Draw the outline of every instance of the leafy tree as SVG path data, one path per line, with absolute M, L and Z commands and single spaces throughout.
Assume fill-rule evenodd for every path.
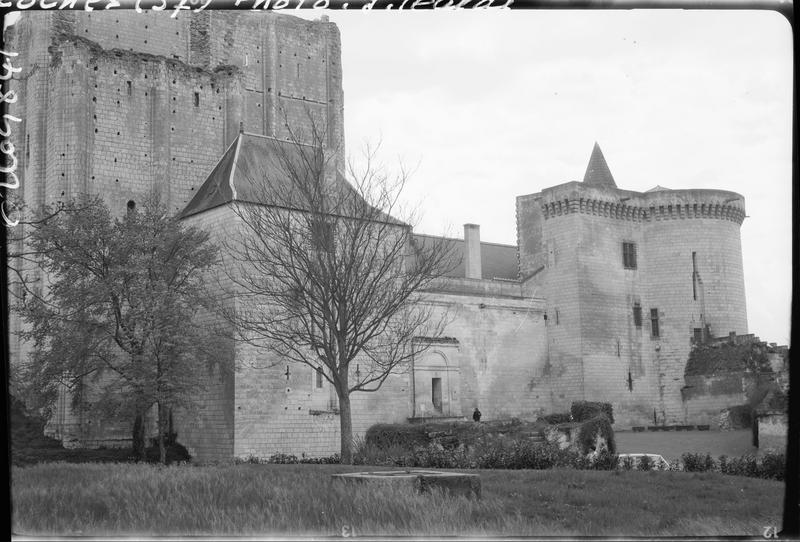
M 288 124 L 289 138 L 284 142 L 276 142 L 268 156 L 262 156 L 262 167 L 246 181 L 248 197 L 234 202 L 233 209 L 240 220 L 242 233 L 224 245 L 233 263 L 225 268 L 240 302 L 228 315 L 237 331 L 237 339 L 275 354 L 271 359 L 304 364 L 320 372 L 336 391 L 340 418 L 342 463 L 352 463 L 351 393 L 377 391 L 391 373 L 406 371 L 408 362 L 422 353 L 443 330 L 447 315 L 435 318 L 431 306 L 420 302 L 423 291 L 457 264 L 451 244 L 433 239 L 423 244 L 415 243 L 410 222 L 394 218 L 405 214 L 399 200 L 408 176 L 404 170 L 393 176 L 375 163 L 375 152 L 367 148 L 362 169 L 348 164 L 346 180 L 339 168 L 338 154 L 328 146 L 330 137 L 310 115 L 306 133 L 294 132 Z
M 149 199 L 140 210 L 130 210 L 125 217 L 115 219 L 101 199 L 85 197 L 63 206 L 66 212 L 54 215 L 52 208 L 43 208 L 38 215 L 53 218 L 37 222 L 30 234 L 31 250 L 41 256 L 40 265 L 49 283 L 19 306 L 28 327 L 21 335 L 34 345 L 25 380 L 40 407 L 52 406 L 61 385 L 73 391 L 73 406 L 87 408 L 86 387 L 93 389 L 92 413 L 108 416 L 127 416 L 133 419 L 135 451 L 144 459 L 143 416 L 152 406 L 156 406 L 161 462 L 165 460 L 164 433 L 171 408 L 190 407 L 204 380 L 200 365 L 213 361 L 218 342 L 215 336 L 197 322 L 210 297 L 204 285 L 204 271 L 215 263 L 218 249 L 208 242 L 208 233 L 184 226 L 169 215 L 156 198 Z

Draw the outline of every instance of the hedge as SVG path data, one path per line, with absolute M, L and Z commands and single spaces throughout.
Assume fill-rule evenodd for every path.
M 602 413 L 584 422 L 578 429 L 577 442 L 582 452 L 586 454 L 594 451 L 595 443 L 595 437 L 598 433 L 606 440 L 609 452 L 614 455 L 616 448 L 613 429 L 609 420 L 605 414 Z
M 374 446 L 380 449 L 386 449 L 396 446 L 410 449 L 416 446 L 422 446 L 426 445 L 431 441 L 423 424 L 375 424 L 366 431 L 365 439 L 368 445 Z
M 567 412 L 568 413 L 556 413 L 550 414 L 540 418 L 539 419 L 544 421 L 549 424 L 552 425 L 571 422 L 572 420 L 571 414 Z

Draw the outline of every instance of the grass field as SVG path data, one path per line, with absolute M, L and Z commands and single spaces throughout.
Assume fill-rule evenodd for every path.
M 365 468 L 330 465 L 155 466 L 136 464 L 69 464 L 59 463 L 12 469 L 13 531 L 21 535 L 297 535 L 406 535 L 617 535 L 654 536 L 743 535 L 760 536 L 765 526 L 780 526 L 783 484 L 772 481 L 707 473 L 555 470 L 479 471 L 483 487 L 483 499 L 474 500 L 437 493 L 418 495 L 408 490 L 367 487 L 348 489 L 331 479 L 329 474 Z
M 668 460 L 679 459 L 684 452 L 700 453 L 708 453 L 715 457 L 720 455 L 737 456 L 748 454 L 756 454 L 759 449 L 751 445 L 752 432 L 748 430 L 722 431 L 680 431 L 658 432 L 615 432 L 615 438 L 618 453 L 651 453 L 660 454 Z

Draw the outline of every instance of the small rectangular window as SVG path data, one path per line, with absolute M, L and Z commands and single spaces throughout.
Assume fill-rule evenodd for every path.
M 642 326 L 642 309 L 639 303 L 635 303 L 633 307 L 633 314 L 634 324 L 637 328 Z
M 623 256 L 623 265 L 625 269 L 637 269 L 636 244 L 632 242 L 622 242 Z
M 693 300 L 697 300 L 697 275 L 696 256 L 696 252 L 692 252 L 692 276 L 693 296 Z
M 650 310 L 651 328 L 651 334 L 654 339 L 660 337 L 659 318 L 658 309 L 655 308 Z
M 323 370 L 321 367 L 317 367 L 316 370 L 316 380 L 315 385 L 317 389 L 319 389 L 323 388 L 324 378 L 323 374 Z
M 199 92 L 194 92 L 194 105 L 195 107 L 199 107 L 200 101 L 200 97 Z
M 127 90 L 127 95 L 130 96 L 132 95 L 132 81 L 128 81 L 126 82 Z
M 311 221 L 311 241 L 313 249 L 323 252 L 332 252 L 334 247 L 334 224 L 328 220 L 320 219 Z

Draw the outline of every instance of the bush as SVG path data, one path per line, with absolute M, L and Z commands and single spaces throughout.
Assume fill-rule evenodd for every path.
M 186 448 L 182 445 L 176 442 L 174 442 L 165 446 L 166 457 L 165 458 L 166 464 L 171 464 L 177 462 L 187 462 L 191 460 L 191 457 Z M 160 460 L 160 453 L 158 445 L 157 445 L 146 448 L 145 453 L 146 461 L 150 463 L 158 463 Z
M 654 465 L 653 464 L 653 460 L 647 455 L 645 455 L 640 458 L 639 465 L 639 470 L 644 471 L 649 471 L 653 470 Z
M 379 449 L 388 449 L 397 446 L 410 450 L 418 446 L 424 446 L 431 442 L 423 425 L 397 424 L 376 424 L 368 429 L 365 436 L 366 443 Z
M 268 463 L 279 464 L 295 464 L 300 463 L 298 459 L 295 455 L 291 454 L 280 453 L 276 453 L 269 457 L 267 460 Z
M 713 471 L 715 468 L 715 462 L 710 454 L 690 453 L 684 453 L 681 458 L 685 471 L 690 472 L 700 472 Z
M 747 429 L 751 428 L 753 421 L 753 408 L 751 405 L 745 404 L 728 408 L 730 425 L 732 429 Z
M 555 414 L 550 414 L 539 419 L 544 421 L 550 425 L 554 425 L 562 423 L 567 423 L 572 421 L 571 414 L 569 413 L 553 413 Z
M 785 456 L 783 453 L 767 452 L 762 457 L 761 463 L 758 470 L 758 477 L 761 478 L 783 481 L 785 474 Z
M 600 414 L 604 414 L 610 423 L 614 424 L 613 409 L 611 403 L 583 401 L 574 401 L 571 406 L 571 416 L 573 421 L 580 422 L 594 418 Z
M 608 451 L 612 454 L 616 452 L 616 448 L 613 430 L 609 419 L 603 414 L 599 414 L 582 424 L 578 429 L 577 442 L 581 451 L 585 454 L 595 451 L 595 438 L 598 433 L 607 441 Z
M 341 463 L 341 459 L 339 455 L 335 453 L 331 456 L 323 457 L 312 458 L 308 458 L 304 457 L 299 460 L 299 463 L 306 464 L 337 464 Z

